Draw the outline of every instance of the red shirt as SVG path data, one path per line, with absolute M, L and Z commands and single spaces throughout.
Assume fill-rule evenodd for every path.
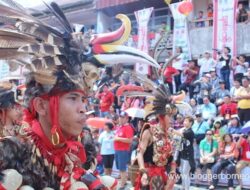
M 112 92 L 108 91 L 106 92 L 104 92 L 100 93 L 98 97 L 100 98 L 100 108 L 101 112 L 108 112 L 110 111 L 110 107 L 114 102 L 114 96 Z
M 164 72 L 164 76 L 166 77 L 165 82 L 172 83 L 173 79 L 172 81 L 172 75 L 173 75 L 179 72 L 178 71 L 178 70 L 173 67 L 169 66 L 167 66 Z
M 250 144 L 246 141 L 248 140 L 244 139 L 241 141 L 241 149 L 242 147 L 241 158 L 242 160 L 250 162 L 250 158 L 247 158 L 247 152 L 250 152 Z
M 195 67 L 190 70 L 196 71 L 196 74 L 195 74 L 192 72 L 188 70 L 184 71 L 184 73 L 186 77 L 185 83 L 187 84 L 191 84 L 196 78 L 199 72 L 199 68 L 197 67 Z
M 225 119 L 230 119 L 231 117 L 231 115 L 233 115 L 237 114 L 237 105 L 236 103 L 232 103 L 232 102 L 228 104 L 223 104 L 221 107 L 220 111 L 220 115 L 222 115 L 222 116 L 227 118 Z
M 119 137 L 125 138 L 129 138 L 129 139 L 133 138 L 134 135 L 134 131 L 132 127 L 130 127 L 132 126 L 128 124 L 123 126 L 122 126 L 118 128 L 117 129 L 115 135 Z M 130 143 L 126 143 L 119 141 L 114 141 L 114 149 L 117 150 L 127 151 L 130 150 Z

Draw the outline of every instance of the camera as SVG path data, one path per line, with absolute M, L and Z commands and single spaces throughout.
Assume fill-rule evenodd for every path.
M 218 49 L 211 49 L 214 51 L 218 54 L 220 55 L 221 53 L 222 52 Z

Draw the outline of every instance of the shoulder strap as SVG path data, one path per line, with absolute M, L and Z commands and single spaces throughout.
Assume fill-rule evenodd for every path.
M 214 140 L 212 139 L 210 151 L 210 153 L 213 152 L 213 148 Z
M 200 128 L 203 123 L 203 120 L 199 125 L 197 129 L 197 133 L 198 132 Z

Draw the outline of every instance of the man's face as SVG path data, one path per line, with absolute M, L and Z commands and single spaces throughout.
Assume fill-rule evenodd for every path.
M 205 105 L 209 104 L 209 99 L 208 98 L 204 98 L 203 101 L 203 102 Z
M 22 114 L 23 116 L 22 112 L 23 108 L 22 110 L 22 106 L 18 105 L 13 105 L 13 106 L 7 109 L 6 116 L 8 118 L 13 122 L 20 122 L 22 119 Z
M 207 131 L 206 134 L 206 136 L 207 140 L 211 140 L 212 139 L 212 135 L 213 135 L 211 131 Z
M 188 63 L 189 68 L 194 68 L 195 65 L 193 61 L 192 61 Z
M 238 81 L 234 81 L 234 84 L 235 88 L 239 88 L 240 87 L 240 83 Z
M 190 123 L 189 119 L 185 118 L 187 119 L 184 119 L 183 125 L 185 126 L 183 127 L 189 128 L 187 127 L 191 127 L 191 123 Z
M 220 83 L 220 87 L 221 89 L 225 89 L 225 84 L 224 83 Z
M 226 96 L 222 99 L 224 99 L 224 103 L 226 104 L 230 103 L 230 98 L 227 96 Z
M 82 93 L 73 91 L 63 95 L 60 97 L 59 106 L 59 123 L 61 127 L 63 134 L 67 137 L 73 136 L 77 136 L 81 133 L 84 123 L 85 125 L 86 118 L 85 114 L 86 110 L 84 108 L 83 103 L 84 97 Z
M 210 54 L 209 53 L 205 53 L 204 56 L 207 60 L 208 59 L 210 58 Z
M 122 125 L 126 124 L 128 121 L 128 117 L 126 116 L 119 116 L 119 124 Z
M 103 88 L 103 91 L 106 92 L 108 91 L 108 86 L 105 85 Z
M 243 79 L 242 82 L 242 86 L 246 88 L 249 87 L 249 81 L 247 79 Z
M 216 76 L 216 72 L 215 71 L 211 71 L 210 73 L 211 77 L 215 77 Z

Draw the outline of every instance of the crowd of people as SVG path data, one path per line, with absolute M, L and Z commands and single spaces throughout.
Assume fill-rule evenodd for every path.
M 186 92 L 186 96 L 185 101 L 191 106 L 191 113 L 186 113 L 180 110 L 173 117 L 169 133 L 175 136 L 185 137 L 180 150 L 180 162 L 178 166 L 179 172 L 183 174 L 187 174 L 191 172 L 198 174 L 202 171 L 207 170 L 208 174 L 220 174 L 222 170 L 230 174 L 240 174 L 243 168 L 249 165 L 250 159 L 248 152 L 248 148 L 250 144 L 250 138 L 248 133 L 241 130 L 244 125 L 250 120 L 250 112 L 249 65 L 244 54 L 237 57 L 231 58 L 229 48 L 225 47 L 220 53 L 218 50 L 218 57 L 215 61 L 211 56 L 211 52 L 207 51 L 204 54 L 199 60 L 189 60 L 186 64 L 182 57 L 182 52 L 181 48 L 177 48 L 177 53 L 181 53 L 174 60 L 169 62 L 164 71 L 160 68 L 159 73 L 163 72 L 165 83 L 173 94 L 182 90 Z M 121 86 L 132 85 L 141 85 L 134 81 L 129 75 L 123 75 L 122 79 L 115 81 L 112 79 L 105 83 L 96 94 L 89 98 L 87 109 L 97 117 L 105 117 L 110 119 L 114 125 L 111 128 L 110 123 L 105 124 L 104 131 L 100 130 L 99 146 L 103 160 L 99 162 L 104 164 L 105 174 L 110 174 L 113 167 L 111 160 L 115 160 L 116 166 L 121 173 L 122 183 L 121 188 L 125 187 L 127 178 L 125 173 L 127 164 L 130 159 L 131 151 L 137 150 L 140 132 L 144 122 L 143 118 L 133 118 L 126 114 L 126 110 L 131 107 L 139 109 L 143 109 L 145 105 L 145 98 L 139 97 L 129 97 L 117 95 L 117 91 Z M 219 179 L 212 178 L 208 180 L 209 189 L 216 189 Z M 185 179 L 183 179 L 183 188 L 189 189 L 190 179 L 185 175 Z M 234 178 L 229 178 L 228 183 L 229 190 L 234 188 Z M 239 183 L 238 190 L 242 187 L 241 179 L 236 177 Z M 113 149 L 110 153 L 107 147 L 111 146 L 111 141 Z M 189 118 L 187 124 L 184 123 L 188 115 L 193 117 Z M 194 183 L 200 183 L 201 179 L 197 178 Z M 143 154 L 151 154 L 148 151 Z M 107 154 L 110 159 L 107 159 Z

